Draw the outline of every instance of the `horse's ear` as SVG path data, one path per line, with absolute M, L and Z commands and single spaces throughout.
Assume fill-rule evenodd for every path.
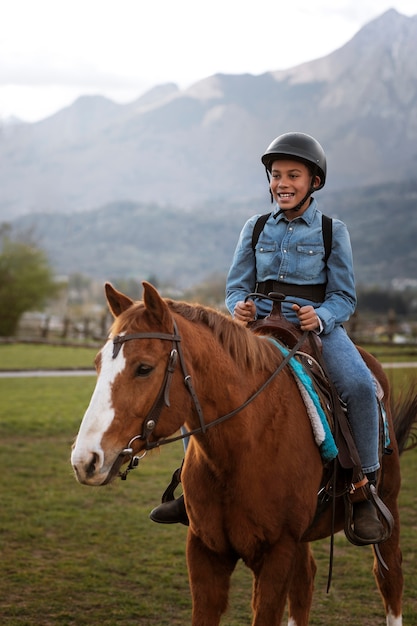
M 118 317 L 122 312 L 129 308 L 133 304 L 133 300 L 128 297 L 115 289 L 110 283 L 105 283 L 105 291 L 108 304 L 110 310 L 114 317 Z
M 162 322 L 166 321 L 170 318 L 169 311 L 167 305 L 160 295 L 156 288 L 145 280 L 142 284 L 144 289 L 143 298 L 146 308 L 158 321 Z

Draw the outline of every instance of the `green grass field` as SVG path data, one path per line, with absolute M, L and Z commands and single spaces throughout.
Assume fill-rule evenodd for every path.
M 182 443 L 176 443 L 148 455 L 126 481 L 118 481 L 104 488 L 84 487 L 75 482 L 69 462 L 71 446 L 94 386 L 95 377 L 0 378 L 0 465 L 2 469 L 0 528 L 1 555 L 0 596 L 0 623 L 12 626 L 34 625 L 39 626 L 113 626 L 120 623 L 126 626 L 184 626 L 190 623 L 191 605 L 185 559 L 185 526 L 157 526 L 148 519 L 149 510 L 156 505 L 172 473 L 182 460 Z M 313 544 L 318 566 L 311 624 L 318 626 L 376 626 L 385 624 L 382 605 L 371 574 L 372 558 L 370 549 L 351 546 L 341 533 L 336 538 L 332 588 L 326 593 L 329 550 L 329 539 Z M 405 580 L 404 625 L 417 625 L 417 560 L 416 541 L 417 519 L 417 449 L 404 454 L 402 459 L 403 485 L 401 494 L 402 540 Z M 233 578 L 230 608 L 221 626 L 245 626 L 251 624 L 250 598 L 251 575 L 240 563 Z M 395 389 L 414 380 L 417 370 L 401 369 L 390 372 Z M 93 359 L 95 351 L 90 349 L 89 355 L 60 354 L 59 358 L 64 367 L 80 366 L 84 358 Z M 26 365 L 38 359 L 26 345 L 20 355 Z M 10 351 L 8 358 L 18 366 L 19 358 Z M 57 367 L 56 358 L 49 356 L 51 367 Z
M 98 350 L 94 348 L 71 346 L 40 344 L 26 344 L 22 343 L 8 344 L 0 344 L 0 371 L 13 370 L 58 369 L 70 369 L 79 368 L 86 369 L 94 367 L 94 359 Z

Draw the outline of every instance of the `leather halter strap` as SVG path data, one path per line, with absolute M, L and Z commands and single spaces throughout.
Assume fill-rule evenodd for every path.
M 178 333 L 176 322 L 173 320 L 174 331 L 172 334 L 155 332 L 141 333 L 134 333 L 123 335 L 118 335 L 113 338 L 113 350 L 112 359 L 116 358 L 123 344 L 127 341 L 141 339 L 156 339 L 172 341 L 172 347 L 167 364 L 163 381 L 158 394 L 143 424 L 142 434 L 132 438 L 128 445 L 128 450 L 133 440 L 140 439 L 146 441 L 145 449 L 150 450 L 160 445 L 159 441 L 151 442 L 149 439 L 157 425 L 164 406 L 170 407 L 169 394 L 173 374 L 179 357 L 185 385 L 191 396 L 200 422 L 199 432 L 205 433 L 207 427 L 205 423 L 202 409 L 192 383 L 191 377 L 188 373 L 180 344 L 182 338 Z
M 143 333 L 134 333 L 126 335 L 118 335 L 113 338 L 113 350 L 112 359 L 116 358 L 123 344 L 127 341 L 135 339 L 142 339 L 151 338 L 165 340 L 170 340 L 174 342 L 178 342 L 181 341 L 181 337 L 176 333 L 177 330 L 174 323 L 175 334 L 159 333 L 155 332 Z

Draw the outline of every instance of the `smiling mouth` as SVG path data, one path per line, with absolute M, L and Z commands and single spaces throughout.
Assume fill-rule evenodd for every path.
M 280 199 L 290 199 L 294 198 L 295 194 L 293 193 L 279 193 L 277 194 Z

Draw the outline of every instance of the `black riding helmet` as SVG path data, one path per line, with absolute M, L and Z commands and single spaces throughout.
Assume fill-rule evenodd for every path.
M 271 172 L 272 163 L 276 160 L 282 158 L 288 158 L 298 160 L 306 164 L 315 176 L 320 176 L 320 185 L 313 190 L 321 189 L 325 185 L 327 167 L 326 162 L 326 157 L 323 149 L 319 142 L 309 135 L 301 132 L 289 132 L 281 135 L 274 139 L 265 152 L 261 159 L 268 173 Z

